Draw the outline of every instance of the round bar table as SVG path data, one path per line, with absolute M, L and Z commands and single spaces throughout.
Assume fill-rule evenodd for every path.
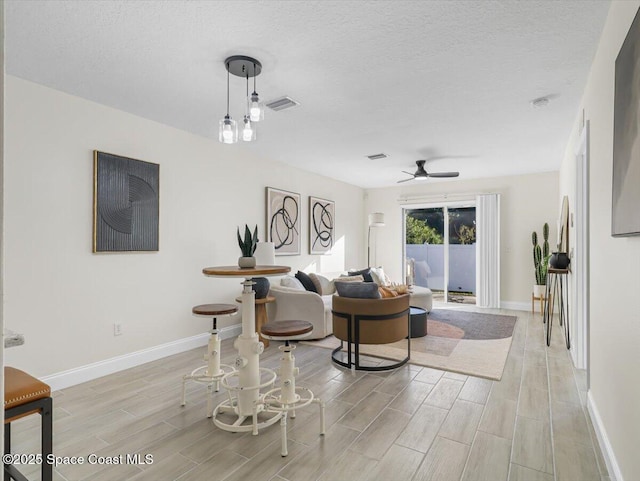
M 265 410 L 265 405 L 260 395 L 261 381 L 261 371 L 269 371 L 259 367 L 259 355 L 264 351 L 264 345 L 260 341 L 255 328 L 255 294 L 252 288 L 253 282 L 250 278 L 260 276 L 265 277 L 285 274 L 292 270 L 287 266 L 257 266 L 253 268 L 241 268 L 237 266 L 216 266 L 202 269 L 204 275 L 212 277 L 237 277 L 244 278 L 242 296 L 242 331 L 239 337 L 235 339 L 234 346 L 238 352 L 234 365 L 235 371 L 225 376 L 222 381 L 223 386 L 229 390 L 230 399 L 217 406 L 213 415 L 214 422 L 219 428 L 233 432 L 241 432 L 252 431 L 253 435 L 258 435 L 258 429 L 274 424 L 281 416 L 277 416 L 262 423 L 257 422 L 257 414 Z M 217 414 L 230 412 L 236 415 L 238 419 L 230 425 L 216 418 Z M 231 377 L 238 377 L 237 386 L 231 386 L 227 383 Z M 245 420 L 252 416 L 252 424 L 248 425 L 243 424 Z M 233 390 L 237 393 L 235 399 L 230 395 Z M 274 381 L 276 374 L 272 372 Z

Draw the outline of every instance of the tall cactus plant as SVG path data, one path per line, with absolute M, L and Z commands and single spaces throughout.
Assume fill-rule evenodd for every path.
M 543 238 L 544 240 L 542 248 L 538 243 L 538 237 L 536 231 L 532 232 L 533 256 L 536 285 L 546 285 L 547 277 L 548 260 L 550 256 L 549 253 L 549 245 L 548 241 L 549 235 L 549 226 L 546 222 L 543 227 Z

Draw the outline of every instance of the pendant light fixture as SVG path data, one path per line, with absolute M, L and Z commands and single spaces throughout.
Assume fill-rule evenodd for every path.
M 254 89 L 250 97 L 248 94 L 247 97 L 248 109 L 251 121 L 256 122 L 263 120 L 264 116 L 264 105 L 260 100 L 256 90 L 256 80 L 254 75 Z M 255 64 L 254 67 L 255 70 Z
M 256 139 L 256 129 L 252 122 L 250 118 L 249 112 L 247 107 L 247 110 L 244 115 L 242 131 L 242 140 L 247 142 L 252 141 Z M 246 92 L 248 97 L 249 83 L 249 78 L 247 74 L 246 79 Z
M 237 55 L 229 57 L 225 60 L 225 66 L 227 70 L 227 112 L 223 120 L 220 121 L 219 128 L 219 141 L 225 143 L 236 143 L 238 140 L 238 127 L 236 122 L 231 117 L 229 113 L 229 78 L 230 74 L 244 78 L 246 82 L 246 93 L 247 97 L 246 110 L 241 127 L 241 139 L 244 141 L 252 141 L 256 139 L 256 122 L 264 118 L 264 106 L 260 101 L 256 89 L 256 84 L 255 77 L 261 73 L 262 65 L 258 60 L 247 56 Z M 249 96 L 249 78 L 254 77 L 254 92 Z
M 230 74 L 228 58 L 226 62 L 227 72 L 227 109 L 225 117 L 219 122 L 219 141 L 223 143 L 230 144 L 236 143 L 238 139 L 237 122 L 231 118 L 229 114 L 229 72 Z

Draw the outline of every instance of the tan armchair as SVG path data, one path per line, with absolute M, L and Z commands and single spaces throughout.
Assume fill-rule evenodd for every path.
M 410 296 L 406 294 L 397 297 L 376 299 L 359 299 L 343 297 L 337 295 L 333 296 L 332 310 L 333 320 L 333 333 L 335 337 L 341 340 L 341 345 L 332 351 L 332 361 L 337 364 L 349 368 L 354 367 L 359 370 L 377 371 L 394 369 L 403 365 L 410 359 L 410 340 L 408 336 L 410 331 Z M 399 362 L 390 365 L 370 367 L 360 365 L 360 344 L 386 344 L 395 342 L 407 338 L 407 357 Z M 344 346 L 347 342 L 347 352 L 340 354 Z M 343 361 L 346 353 L 347 362 Z

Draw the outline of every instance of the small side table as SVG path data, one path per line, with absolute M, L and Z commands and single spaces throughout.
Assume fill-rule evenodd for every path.
M 260 339 L 263 343 L 265 347 L 269 347 L 269 340 L 263 337 L 261 332 L 262 326 L 268 323 L 268 316 L 266 306 L 269 303 L 275 302 L 276 298 L 271 296 L 269 296 L 260 299 L 256 298 L 254 302 L 255 306 L 255 327 Z M 242 303 L 242 298 L 237 296 L 236 302 Z
M 423 337 L 427 335 L 427 312 L 423 309 L 418 307 L 410 306 L 410 323 L 411 321 L 410 336 L 412 338 Z

